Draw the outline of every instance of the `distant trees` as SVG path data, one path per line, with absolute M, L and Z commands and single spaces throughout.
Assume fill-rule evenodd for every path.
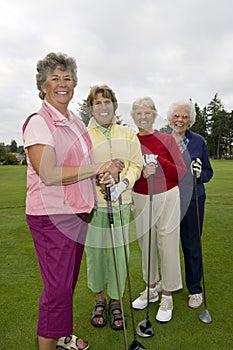
M 4 143 L 0 143 L 0 163 L 3 163 L 6 157 L 6 149 L 4 145 Z
M 13 153 L 16 153 L 18 150 L 17 146 L 17 142 L 14 140 L 12 140 L 10 146 L 9 147 L 9 151 Z
M 228 159 L 233 159 L 233 110 L 229 112 L 225 110 L 223 103 L 216 92 L 213 98 L 208 105 L 201 110 L 197 103 L 194 103 L 196 112 L 196 120 L 195 124 L 191 128 L 191 130 L 202 135 L 206 140 L 208 144 L 208 148 L 210 157 L 217 159 L 225 158 Z M 170 128 L 169 125 L 167 125 L 160 130 L 163 132 L 169 132 Z
M 6 156 L 4 162 L 5 165 L 15 165 L 19 164 L 19 162 L 16 156 L 16 154 L 12 153 L 6 153 Z
M 229 159 L 233 159 L 233 110 L 229 112 L 225 110 L 223 103 L 216 92 L 213 98 L 208 105 L 201 109 L 197 103 L 194 103 L 196 112 L 196 121 L 191 130 L 200 134 L 207 140 L 209 152 L 210 156 L 216 159 L 226 158 Z M 87 110 L 86 104 L 86 100 L 83 100 L 83 102 L 79 104 L 78 112 L 81 118 L 84 122 L 86 126 L 89 121 L 89 114 Z M 170 125 L 166 125 L 159 131 L 166 133 L 171 131 Z M 122 122 L 121 117 L 117 116 L 118 122 L 120 125 Z
M 206 112 L 206 108 L 202 109 L 204 110 L 202 112 L 201 110 L 197 103 L 195 103 L 196 117 L 196 121 L 194 125 L 192 127 L 192 131 L 193 131 L 200 134 L 206 139 L 208 135 L 207 127 L 208 123 Z
M 207 140 L 210 157 L 217 159 L 225 158 L 228 159 L 233 159 L 233 110 L 229 111 L 226 110 L 223 103 L 217 93 L 216 93 L 211 101 L 202 109 L 198 105 L 197 103 L 194 103 L 196 112 L 196 121 L 191 130 L 200 134 Z M 0 164 L 18 164 L 19 160 L 26 165 L 25 154 L 23 146 L 18 146 L 16 141 L 12 140 L 10 146 L 0 142 Z M 80 117 L 86 125 L 88 125 L 90 118 L 89 114 L 87 110 L 86 100 L 83 100 L 82 103 L 78 103 L 78 107 L 77 111 Z M 160 129 L 163 133 L 171 132 L 171 126 L 167 125 Z M 117 124 L 123 124 L 121 116 L 117 116 Z
M 223 103 L 216 92 L 213 99 L 201 110 L 197 103 L 195 103 L 196 117 L 196 121 L 191 129 L 195 132 L 199 133 L 206 139 L 208 143 L 208 147 L 210 156 L 216 159 L 226 158 L 231 159 L 233 158 L 233 111 L 230 112 L 225 110 Z M 84 121 L 85 125 L 88 125 L 89 119 L 89 114 L 87 110 L 86 104 L 86 100 L 79 104 L 78 112 L 81 118 Z M 161 129 L 162 132 L 168 132 L 171 130 L 168 124 Z M 118 122 L 120 125 L 122 122 L 121 117 L 117 116 Z
M 15 165 L 21 163 L 21 164 L 25 164 L 26 162 L 25 158 L 25 154 L 23 146 L 17 146 L 17 142 L 14 140 L 12 140 L 10 145 L 5 145 L 4 143 L 0 143 L 0 164 L 5 165 Z
M 197 112 L 196 122 L 191 129 L 195 132 L 199 133 L 206 139 L 208 143 L 208 147 L 210 156 L 216 159 L 226 158 L 233 159 L 232 147 L 233 145 L 233 111 L 226 111 L 224 107 L 223 103 L 216 92 L 214 97 L 207 106 L 205 106 L 202 111 L 197 104 L 195 104 L 196 114 Z

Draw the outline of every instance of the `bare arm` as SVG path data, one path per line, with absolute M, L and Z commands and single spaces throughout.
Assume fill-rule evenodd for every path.
M 90 165 L 78 166 L 57 166 L 56 157 L 55 152 L 53 147 L 47 145 L 37 144 L 32 146 L 28 147 L 28 155 L 31 163 L 34 169 L 41 179 L 46 185 L 66 185 L 71 184 L 84 179 L 97 175 L 101 174 L 102 182 L 104 184 L 109 184 L 109 172 L 116 179 L 118 175 L 118 172 L 122 170 L 124 165 L 122 161 L 118 160 L 95 164 Z

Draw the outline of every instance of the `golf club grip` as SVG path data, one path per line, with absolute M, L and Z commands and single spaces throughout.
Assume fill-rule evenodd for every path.
M 106 186 L 105 186 L 107 197 L 107 202 L 108 212 L 109 220 L 110 224 L 113 224 L 114 220 L 113 222 L 113 211 L 112 207 L 111 196 L 110 187 Z

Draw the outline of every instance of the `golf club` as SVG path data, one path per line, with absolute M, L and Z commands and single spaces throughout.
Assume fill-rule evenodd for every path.
M 149 194 L 150 198 L 149 215 L 149 231 L 148 252 L 148 271 L 147 292 L 147 312 L 146 319 L 145 319 L 139 323 L 136 329 L 137 334 L 140 336 L 145 338 L 154 336 L 154 330 L 152 325 L 149 319 L 149 295 L 150 275 L 150 270 L 151 250 L 151 236 L 152 216 L 152 210 L 153 190 L 153 184 L 154 178 L 153 174 L 149 176 Z
M 128 349 L 129 350 L 146 350 L 146 348 L 138 341 L 136 337 L 135 324 L 133 311 L 132 306 L 132 294 L 130 277 L 129 264 L 127 251 L 126 244 L 127 244 L 126 239 L 125 229 L 123 212 L 122 203 L 122 197 L 120 194 L 119 199 L 120 219 L 121 221 L 122 233 L 124 248 L 126 266 L 127 276 L 128 285 L 129 299 L 130 308 L 133 331 L 133 341 L 130 345 Z
M 204 309 L 203 311 L 199 316 L 200 321 L 208 324 L 212 322 L 212 318 L 208 310 L 207 309 L 206 295 L 205 282 L 204 274 L 203 257 L 202 249 L 201 234 L 200 218 L 199 207 L 198 199 L 197 182 L 196 172 L 194 172 L 194 177 L 193 175 L 194 181 L 195 198 L 196 204 L 197 221 L 198 227 L 198 233 L 200 245 L 201 260 L 202 272 L 202 279 L 203 293 L 204 305 Z
M 121 288 L 120 277 L 118 261 L 117 257 L 116 246 L 114 230 L 113 210 L 112 206 L 111 197 L 110 187 L 106 186 L 104 187 L 106 188 L 107 202 L 108 214 L 110 226 L 112 240 L 114 260 L 117 281 L 117 285 L 120 303 L 122 315 L 123 328 L 124 334 L 124 338 L 125 350 L 128 350 L 128 346 L 127 335 L 125 319 L 124 312 L 122 297 L 121 292 Z

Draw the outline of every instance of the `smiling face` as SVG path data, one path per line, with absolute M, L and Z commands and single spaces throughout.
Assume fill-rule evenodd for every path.
M 70 72 L 65 70 L 65 71 L 60 69 L 58 66 L 51 74 L 49 74 L 45 83 L 44 89 L 43 89 L 46 95 L 45 96 L 46 100 L 53 106 L 62 113 L 66 110 L 69 103 L 73 96 L 74 91 L 74 87 L 75 85 Z
M 183 106 L 180 106 L 175 109 L 174 110 L 172 115 L 170 119 L 170 123 L 174 133 L 182 137 L 184 136 L 186 131 L 190 124 L 190 112 L 188 108 Z
M 139 130 L 139 134 L 143 135 L 153 133 L 153 124 L 155 120 L 155 114 L 153 110 L 149 107 L 145 105 L 138 105 L 134 111 L 133 116 L 134 121 Z
M 103 97 L 103 93 L 97 93 L 94 99 L 93 100 L 92 109 L 92 113 L 98 124 L 102 126 L 107 128 L 112 122 L 112 120 L 114 116 L 114 109 L 112 100 L 109 98 Z

